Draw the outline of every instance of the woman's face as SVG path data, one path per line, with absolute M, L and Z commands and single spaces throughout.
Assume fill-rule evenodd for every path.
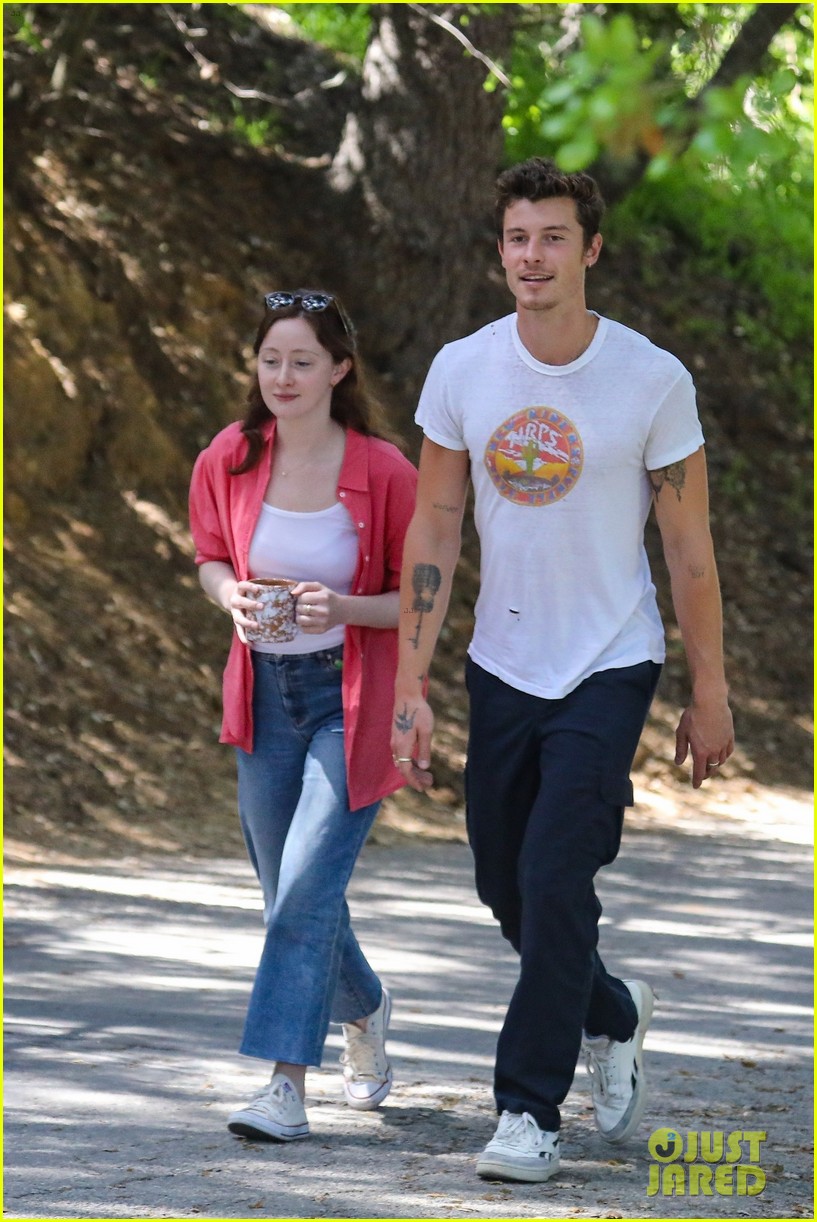
M 336 363 L 330 353 L 321 344 L 311 326 L 302 318 L 296 317 L 273 322 L 262 343 L 257 358 L 257 374 L 262 397 L 267 408 L 280 420 L 311 418 L 322 415 L 329 417 L 333 388 L 349 370 L 349 359 Z

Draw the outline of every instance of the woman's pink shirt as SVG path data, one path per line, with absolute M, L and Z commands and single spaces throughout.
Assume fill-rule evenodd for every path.
M 404 537 L 414 509 L 417 471 L 394 445 L 349 429 L 337 489 L 338 500 L 346 506 L 358 533 L 358 560 L 351 590 L 357 595 L 373 595 L 399 588 Z M 345 748 L 350 809 L 355 810 L 373 803 L 405 783 L 392 761 L 390 743 L 394 681 L 397 663 L 397 630 L 346 626 L 342 687 Z M 265 428 L 265 445 L 258 465 L 242 475 L 229 475 L 229 469 L 241 463 L 247 448 L 238 421 L 220 432 L 198 458 L 192 474 L 189 502 L 191 528 L 196 548 L 196 564 L 217 560 L 231 565 L 239 581 L 248 578 L 248 551 L 269 480 L 276 425 L 272 418 Z M 223 680 L 223 719 L 220 740 L 253 752 L 253 674 L 250 651 L 234 632 Z

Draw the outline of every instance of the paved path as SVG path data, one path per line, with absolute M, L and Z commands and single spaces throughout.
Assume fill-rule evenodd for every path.
M 98 864 L 84 868 L 14 867 L 6 882 L 6 1211 L 12 1218 L 278 1218 L 811 1217 L 811 864 L 807 845 L 754 838 L 727 824 L 717 835 L 631 830 L 618 863 L 601 878 L 603 952 L 611 967 L 650 979 L 661 998 L 648 1041 L 651 1103 L 638 1137 L 624 1147 L 608 1147 L 595 1135 L 582 1069 L 564 1108 L 562 1173 L 548 1184 L 511 1186 L 477 1180 L 473 1158 L 492 1133 L 491 1068 L 496 1035 L 515 976 L 514 959 L 472 892 L 469 851 L 461 845 L 367 846 L 352 884 L 351 899 L 358 935 L 395 995 L 391 1049 L 397 1084 L 378 1113 L 352 1114 L 342 1103 L 337 1067 L 339 1037 L 331 1035 L 324 1068 L 309 1077 L 310 1140 L 285 1146 L 244 1142 L 227 1134 L 224 1116 L 263 1080 L 263 1066 L 234 1056 L 261 934 L 256 888 L 245 863 L 169 859 Z M 687 1132 L 766 1131 L 759 1158 L 768 1182 L 760 1195 L 649 1195 L 649 1134 L 663 1125 Z

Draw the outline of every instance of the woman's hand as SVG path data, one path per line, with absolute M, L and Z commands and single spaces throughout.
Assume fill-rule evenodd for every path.
M 263 609 L 263 604 L 256 599 L 256 591 L 260 588 L 251 580 L 237 581 L 235 587 L 228 600 L 227 608 L 233 620 L 239 639 L 247 645 L 246 628 L 256 628 L 256 619 L 249 617 L 249 613 L 258 611 Z
M 231 565 L 222 561 L 206 561 L 199 566 L 199 580 L 207 596 L 218 606 L 230 615 L 240 640 L 247 645 L 245 629 L 255 627 L 256 622 L 249 614 L 261 610 L 263 605 L 256 600 L 255 593 L 258 588 L 252 580 L 239 581 Z
M 346 622 L 344 614 L 345 599 L 321 583 L 310 581 L 305 581 L 297 584 L 291 592 L 296 600 L 296 622 L 300 630 L 305 634 L 318 635 Z

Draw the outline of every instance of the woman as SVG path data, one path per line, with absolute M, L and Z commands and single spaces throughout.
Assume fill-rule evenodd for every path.
M 264 891 L 266 941 L 253 988 L 240 1052 L 274 1062 L 271 1081 L 227 1121 L 232 1133 L 282 1142 L 308 1136 L 304 1103 L 306 1066 L 319 1065 L 330 1020 L 343 1024 L 344 1095 L 351 1108 L 376 1108 L 390 1091 L 392 1076 L 385 1048 L 391 1001 L 355 940 L 344 892 L 381 800 L 404 782 L 389 753 L 402 542 L 414 505 L 416 471 L 395 446 L 378 435 L 378 410 L 364 391 L 352 327 L 335 295 L 302 290 L 268 294 L 254 347 L 257 360 L 246 418 L 222 430 L 195 463 L 190 494 L 190 514 L 201 584 L 209 597 L 230 614 L 235 628 L 223 684 L 224 712 L 221 740 L 236 745 L 239 813 L 248 852 Z M 293 578 L 295 640 L 270 644 L 251 640 L 261 606 L 253 577 Z

